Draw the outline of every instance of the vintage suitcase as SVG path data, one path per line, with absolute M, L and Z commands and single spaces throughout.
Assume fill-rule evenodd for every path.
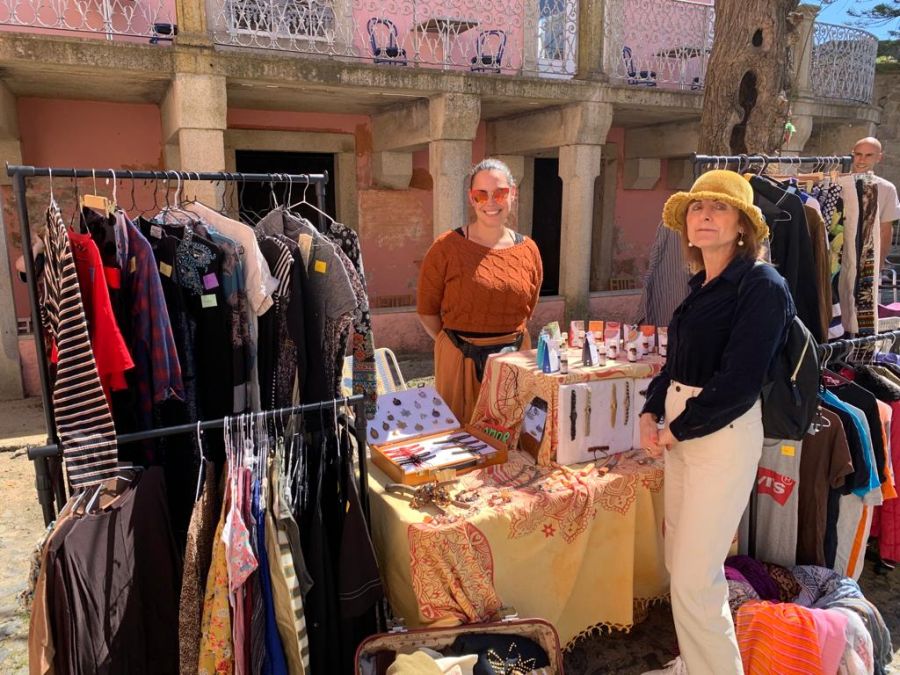
M 418 485 L 438 479 L 449 470 L 457 475 L 482 467 L 506 462 L 508 457 L 507 449 L 500 440 L 470 425 L 462 425 L 433 387 L 423 387 L 379 395 L 376 415 L 368 424 L 367 439 L 371 448 L 371 461 L 393 481 L 409 485 Z
M 370 636 L 357 647 L 355 675 L 385 675 L 387 669 L 397 653 L 410 653 L 421 647 L 427 647 L 437 651 L 450 645 L 460 634 L 491 633 L 520 635 L 529 638 L 542 646 L 548 655 L 550 663 L 549 674 L 564 675 L 563 657 L 557 632 L 553 625 L 542 619 L 519 619 L 515 613 L 499 621 L 487 623 L 466 624 L 448 628 L 424 628 L 408 629 L 396 626 L 391 632 Z

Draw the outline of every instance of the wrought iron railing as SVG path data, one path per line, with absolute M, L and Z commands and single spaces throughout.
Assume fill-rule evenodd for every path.
M 175 0 L 0 0 L 0 31 L 54 34 L 62 32 L 79 34 L 83 37 L 97 37 L 109 40 L 139 38 L 155 43 L 170 43 L 176 31 L 176 21 Z
M 702 89 L 709 55 L 713 44 L 715 10 L 711 4 L 684 0 L 607 0 L 605 10 L 605 67 L 613 81 L 641 87 L 662 87 L 698 90 Z
M 502 74 L 525 74 L 570 78 L 575 72 L 577 50 L 578 0 L 207 0 L 209 26 L 216 44 L 238 47 L 282 50 L 339 59 L 358 60 L 384 67 L 420 67 Z
M 878 41 L 874 35 L 863 30 L 845 26 L 816 22 L 814 28 L 810 78 L 813 93 L 818 97 L 862 103 L 872 103 Z

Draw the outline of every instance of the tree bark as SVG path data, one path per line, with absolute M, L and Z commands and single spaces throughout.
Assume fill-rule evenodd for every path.
M 793 86 L 794 58 L 801 15 L 795 12 L 800 0 L 716 0 L 715 37 L 704 83 L 704 96 L 698 151 L 705 154 L 731 155 L 735 154 L 772 153 L 781 147 L 789 108 L 790 92 Z

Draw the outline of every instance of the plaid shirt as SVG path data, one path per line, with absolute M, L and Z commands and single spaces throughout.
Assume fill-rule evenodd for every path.
M 123 286 L 129 290 L 131 305 L 132 331 L 132 349 L 138 393 L 138 414 L 142 427 L 148 429 L 153 427 L 153 405 L 175 397 L 184 401 L 185 395 L 180 366 L 163 290 L 151 245 L 134 224 L 129 222 L 129 257 L 127 265 L 123 272 Z

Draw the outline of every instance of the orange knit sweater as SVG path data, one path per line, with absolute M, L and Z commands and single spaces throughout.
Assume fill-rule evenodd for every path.
M 435 240 L 426 255 L 420 271 L 417 295 L 417 312 L 424 315 L 440 315 L 444 326 L 453 330 L 484 333 L 505 333 L 523 330 L 537 303 L 543 276 L 540 253 L 534 241 L 529 238 L 509 248 L 496 250 L 485 247 L 468 239 L 454 231 L 447 231 Z

